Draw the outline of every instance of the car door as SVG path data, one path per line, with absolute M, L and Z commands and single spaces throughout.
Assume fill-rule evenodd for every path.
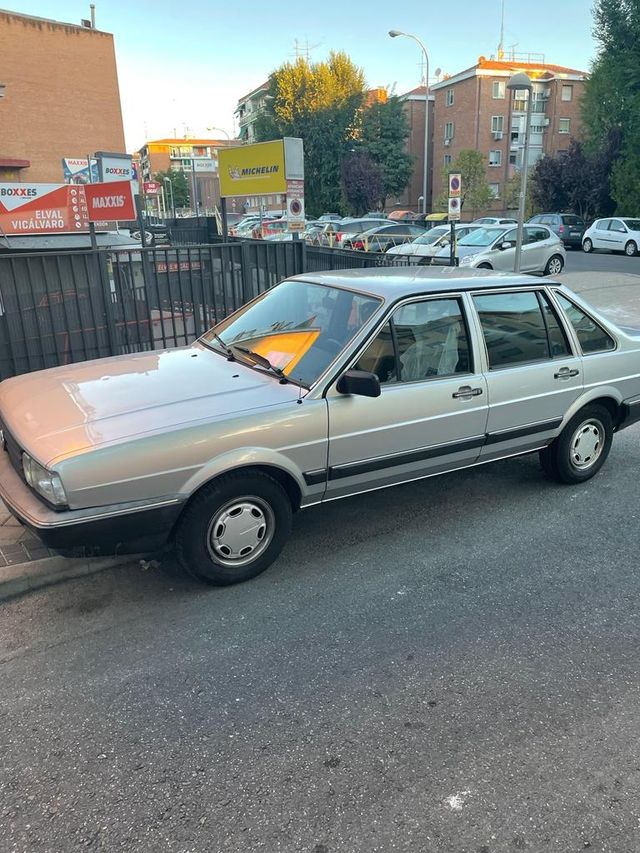
M 611 251 L 624 251 L 625 245 L 627 241 L 627 230 L 623 222 L 619 219 L 611 219 L 610 222 L 607 234 L 608 242 L 608 246 Z
M 612 220 L 609 219 L 595 221 L 593 229 L 592 240 L 594 248 L 603 249 L 611 249 L 609 238 L 609 225 Z
M 515 249 L 517 237 L 517 229 L 512 229 L 502 234 L 493 244 L 488 260 L 494 269 L 496 270 L 513 272 L 515 261 Z M 507 242 L 511 244 L 511 248 L 502 249 L 502 244 Z
M 396 309 L 376 335 L 351 362 L 353 368 L 375 373 L 381 382 L 381 395 L 377 398 L 338 394 L 335 383 L 327 391 L 330 441 L 326 498 L 330 499 L 418 478 L 474 463 L 484 442 L 487 419 L 486 380 L 478 368 L 478 353 L 470 335 L 463 296 L 459 294 L 408 300 Z
M 545 445 L 554 435 L 567 411 L 583 391 L 582 358 L 573 351 L 567 330 L 543 287 L 536 288 L 474 294 L 472 301 L 476 310 L 476 319 L 485 344 L 489 407 L 487 442 L 481 453 L 481 459 L 490 459 L 538 448 Z
M 521 259 L 521 272 L 538 272 L 543 271 L 546 265 L 549 242 L 551 238 L 551 232 L 546 228 L 542 226 L 524 226 L 523 243 Z

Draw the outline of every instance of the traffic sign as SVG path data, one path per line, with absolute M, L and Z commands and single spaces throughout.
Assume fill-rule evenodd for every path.
M 453 198 L 449 198 L 448 205 L 448 215 L 449 221 L 460 221 L 461 211 L 460 198 Z
M 461 174 L 457 173 L 451 173 L 449 176 L 449 198 L 458 198 L 461 196 L 462 184 Z

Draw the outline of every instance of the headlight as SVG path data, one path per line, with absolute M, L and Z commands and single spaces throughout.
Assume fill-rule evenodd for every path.
M 464 266 L 471 265 L 476 259 L 477 258 L 477 254 L 472 254 L 474 255 L 470 255 L 466 256 L 460 260 L 460 266 Z
M 50 472 L 30 457 L 27 453 L 23 453 L 22 458 L 22 462 L 23 470 L 26 482 L 36 491 L 52 504 L 58 506 L 62 506 L 67 504 L 67 499 L 62 482 L 58 474 L 54 472 Z

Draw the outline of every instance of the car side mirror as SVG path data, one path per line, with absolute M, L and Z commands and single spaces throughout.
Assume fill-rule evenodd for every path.
M 336 389 L 340 394 L 350 394 L 375 398 L 380 396 L 381 392 L 380 383 L 378 378 L 374 373 L 353 369 L 345 372 L 337 382 Z
M 514 244 L 512 241 L 503 241 L 500 245 L 500 250 L 506 250 L 512 248 L 513 248 Z

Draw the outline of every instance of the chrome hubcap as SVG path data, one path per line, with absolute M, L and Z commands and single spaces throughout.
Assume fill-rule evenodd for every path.
M 591 420 L 580 425 L 572 437 L 570 448 L 572 466 L 579 470 L 584 470 L 593 466 L 601 455 L 604 443 L 605 430 L 598 420 Z
M 255 560 L 268 546 L 272 539 L 275 527 L 275 520 L 271 506 L 261 499 L 253 496 L 234 499 L 222 507 L 211 520 L 207 532 L 207 547 L 212 558 L 223 565 L 230 567 L 241 567 Z
M 549 270 L 550 274 L 555 275 L 559 274 L 562 269 L 562 264 L 558 258 L 552 258 L 549 263 Z
M 636 250 L 634 245 L 630 243 L 630 244 L 627 245 L 626 250 L 627 255 L 632 256 L 634 255 Z

